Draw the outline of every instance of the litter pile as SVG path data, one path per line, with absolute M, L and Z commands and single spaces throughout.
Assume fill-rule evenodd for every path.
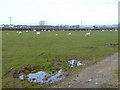
M 61 80 L 65 77 L 64 76 L 62 72 L 62 69 L 58 71 L 55 75 L 50 75 L 52 74 L 47 73 L 44 71 L 40 71 L 35 73 L 31 73 L 27 75 L 22 74 L 20 75 L 19 76 L 20 81 L 21 80 L 25 80 L 23 79 L 28 78 L 28 81 L 33 82 L 46 83 L 53 83 L 57 81 Z
M 28 64 L 29 65 L 27 65 L 23 67 L 22 68 L 21 70 L 17 71 L 14 72 L 13 77 L 15 78 L 19 78 L 21 80 L 25 80 L 26 79 L 30 82 L 46 83 L 54 83 L 58 81 L 62 80 L 66 77 L 64 76 L 68 76 L 63 74 L 65 74 L 62 69 L 61 69 L 55 73 L 53 74 L 54 73 L 50 73 L 43 71 L 39 71 L 36 69 L 32 68 L 32 66 Z M 71 68 L 75 66 L 79 66 L 84 65 L 86 64 L 82 64 L 79 60 L 69 60 L 68 63 L 69 64 Z
M 86 64 L 82 64 L 79 60 L 69 60 L 68 62 L 71 68 L 76 67 L 74 66 L 79 66 L 84 65 Z

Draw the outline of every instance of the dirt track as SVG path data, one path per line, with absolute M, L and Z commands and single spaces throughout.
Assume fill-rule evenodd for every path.
M 53 85 L 54 88 L 112 88 L 116 87 L 117 89 L 118 85 L 118 72 L 117 74 L 118 68 L 118 53 L 116 53 L 112 55 L 92 66 L 87 67 L 86 69 L 81 72 L 74 73 L 71 77 L 69 77 L 58 84 L 57 85 Z

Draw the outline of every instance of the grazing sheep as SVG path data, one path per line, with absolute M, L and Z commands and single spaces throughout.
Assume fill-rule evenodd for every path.
M 112 31 L 111 29 L 110 31 Z
M 84 35 L 86 36 L 90 36 L 92 34 L 89 32 Z
M 104 30 L 101 31 L 104 32 Z
M 29 30 L 25 31 L 28 32 L 28 31 Z
M 41 32 L 36 32 L 37 35 L 41 34 L 39 33 Z
M 41 31 L 43 31 L 42 29 Z
M 44 31 L 46 31 L 45 29 Z
M 37 31 L 35 29 L 32 31 Z
M 17 33 L 20 35 L 23 33 L 20 31 Z
M 47 31 L 50 32 L 50 30 Z
M 69 36 L 71 36 L 71 33 L 68 33 Z

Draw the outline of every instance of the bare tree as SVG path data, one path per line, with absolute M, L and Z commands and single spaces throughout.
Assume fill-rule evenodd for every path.
M 46 24 L 46 21 L 42 20 L 40 22 L 39 20 L 39 25 L 43 26 L 44 25 Z

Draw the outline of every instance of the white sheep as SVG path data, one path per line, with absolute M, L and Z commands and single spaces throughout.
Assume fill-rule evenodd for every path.
M 90 36 L 92 34 L 89 32 L 84 35 L 86 36 Z
M 104 30 L 101 31 L 104 32 Z
M 20 31 L 17 33 L 20 35 L 23 33 Z
M 29 30 L 25 31 L 28 32 L 28 31 Z
M 39 33 L 41 32 L 36 32 L 37 35 L 41 34 Z
M 42 29 L 41 31 L 43 31 Z
M 50 32 L 50 30 L 47 31 Z
M 69 36 L 71 36 L 71 33 L 68 33 Z
M 32 31 L 37 31 L 35 29 Z
M 58 36 L 58 34 L 55 35 Z
M 53 31 L 55 31 L 54 29 Z
M 110 31 L 112 31 L 111 29 Z

